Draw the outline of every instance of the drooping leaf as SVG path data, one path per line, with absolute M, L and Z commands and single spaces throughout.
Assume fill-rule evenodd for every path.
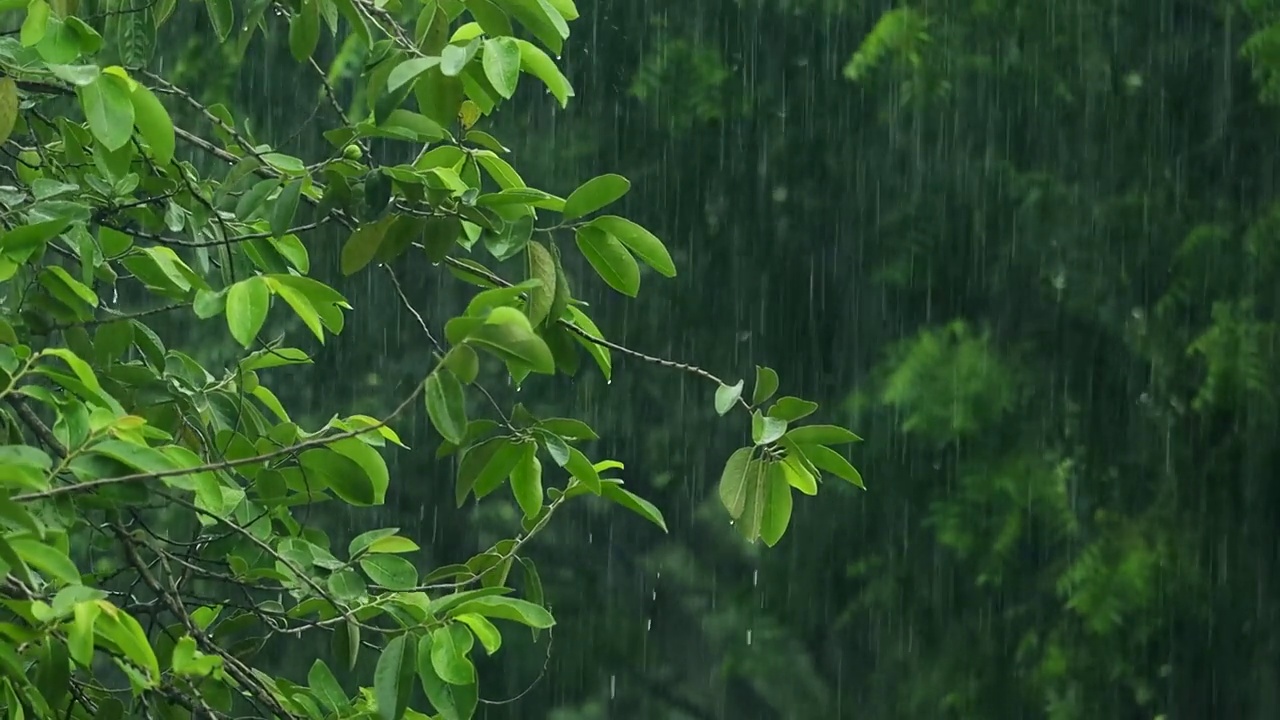
M 431 373 L 426 379 L 425 394 L 427 411 L 432 424 L 445 439 L 454 444 L 461 444 L 465 437 L 467 425 L 466 402 L 463 388 L 457 377 L 448 368 L 442 367 Z
M 601 229 L 588 225 L 576 229 L 575 237 L 578 248 L 603 280 L 613 289 L 630 297 L 635 297 L 638 293 L 640 285 L 639 267 L 635 259 L 619 240 Z
M 114 74 L 102 73 L 91 83 L 76 89 L 84 113 L 93 136 L 108 150 L 115 151 L 127 143 L 132 134 L 135 121 L 135 112 L 131 93 L 124 79 Z
M 504 98 L 511 98 L 514 94 L 518 83 L 521 65 L 521 49 L 516 39 L 509 37 L 494 37 L 485 41 L 483 47 L 482 66 L 486 77 L 498 93 Z
M 134 113 L 134 122 L 140 135 L 150 149 L 155 162 L 161 165 L 168 165 L 173 159 L 176 145 L 174 128 L 171 118 L 157 97 L 147 88 L 139 84 L 133 90 L 130 97 Z
M 733 385 L 720 385 L 717 389 L 715 394 L 714 403 L 717 414 L 722 416 L 728 413 L 740 399 L 744 388 L 744 381 L 740 380 Z
M 542 467 L 536 455 L 537 445 L 533 443 L 521 443 L 521 456 L 510 473 L 510 481 L 513 495 L 526 518 L 533 518 L 541 510 L 543 500 Z
M 232 335 L 241 346 L 249 349 L 266 320 L 270 304 L 270 290 L 261 276 L 252 276 L 233 285 L 228 289 L 225 312 L 229 329 Z

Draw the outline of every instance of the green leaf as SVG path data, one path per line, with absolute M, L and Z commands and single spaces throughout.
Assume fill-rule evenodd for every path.
M 576 229 L 575 237 L 578 248 L 603 280 L 613 289 L 630 297 L 635 297 L 638 293 L 640 285 L 640 276 L 638 264 L 622 243 L 616 238 L 601 229 L 588 225 Z
M 569 447 L 569 458 L 565 465 L 570 474 L 594 494 L 599 495 L 602 491 L 599 473 L 586 456 L 578 448 Z
M 81 583 L 81 575 L 75 565 L 65 554 L 49 544 L 33 538 L 11 537 L 7 540 L 15 552 L 29 566 L 68 585 L 77 585 Z
M 394 220 L 394 216 L 388 216 L 374 223 L 364 225 L 356 229 L 344 244 L 341 255 L 340 268 L 343 274 L 349 276 L 360 270 L 370 263 L 376 256 L 386 236 L 387 231 L 390 225 Z
M 627 219 L 611 215 L 605 215 L 592 220 L 589 224 L 616 238 L 637 257 L 664 277 L 673 278 L 677 273 L 675 266 L 666 248 L 658 238 L 641 226 Z
M 416 543 L 408 538 L 400 536 L 390 536 L 376 539 L 369 544 L 366 551 L 371 554 L 393 554 L 416 552 L 421 549 Z
M 803 455 L 796 453 L 791 453 L 780 463 L 789 485 L 810 496 L 815 496 L 818 490 L 816 477 L 806 465 Z
M 234 10 L 232 0 L 205 0 L 206 8 L 215 32 L 220 41 L 225 42 L 234 28 Z
M 455 617 L 454 619 L 467 625 L 485 649 L 487 654 L 492 655 L 501 647 L 501 635 L 498 629 L 484 617 L 477 614 L 466 613 Z
M 465 625 L 453 623 L 438 628 L 431 633 L 431 664 L 439 678 L 452 685 L 469 685 L 476 681 L 475 667 L 467 655 L 474 643 L 474 637 Z
M 289 45 L 291 53 L 296 61 L 302 62 L 311 57 L 315 50 L 319 39 L 320 31 L 320 23 L 319 0 L 302 0 L 300 9 L 293 16 L 290 21 L 289 34 Z
M 488 0 L 463 0 L 468 10 L 483 30 L 485 34 L 491 37 L 508 36 L 513 35 L 513 29 L 506 13 Z
M 511 471 L 510 480 L 513 495 L 526 518 L 533 518 L 541 511 L 543 500 L 542 465 L 536 456 L 537 444 L 521 443 L 521 456 Z
M 466 434 L 467 422 L 465 394 L 462 385 L 454 374 L 448 368 L 442 367 L 432 372 L 425 381 L 425 398 L 427 411 L 432 424 L 445 439 L 454 444 L 461 444 Z
M 621 175 L 613 174 L 606 174 L 588 180 L 571 193 L 566 201 L 563 213 L 564 221 L 573 220 L 601 209 L 615 202 L 624 196 L 630 189 L 630 181 Z
M 18 117 L 19 107 L 18 89 L 15 81 L 10 77 L 0 77 L 0 144 L 7 142 L 15 126 Z
M 545 0 L 496 0 L 503 8 L 523 25 L 540 41 L 558 55 L 562 51 L 563 40 L 569 36 L 569 29 L 565 20 L 554 7 Z
M 778 418 L 766 417 L 756 409 L 752 414 L 752 438 L 754 443 L 758 445 L 768 445 L 780 439 L 786 431 L 788 423 Z
M 714 401 L 715 410 L 721 416 L 727 414 L 740 399 L 744 388 L 744 381 L 740 380 L 732 386 L 721 384 L 716 391 Z
M 270 221 L 270 229 L 273 236 L 278 238 L 287 234 L 293 222 L 300 199 L 303 183 L 301 177 L 291 181 L 284 186 L 275 200 Z
M 134 122 L 140 135 L 150 149 L 154 160 L 159 165 L 167 165 L 172 161 L 175 151 L 175 130 L 169 115 L 157 97 L 147 88 L 139 84 L 132 91 L 130 98 L 134 112 Z
M 27 14 L 20 28 L 20 44 L 25 47 L 33 47 L 44 39 L 50 19 L 50 6 L 43 0 L 32 0 L 27 8 Z
M 84 113 L 93 136 L 109 151 L 118 150 L 128 142 L 132 134 L 135 121 L 135 112 L 131 93 L 124 79 L 114 74 L 102 73 L 91 83 L 76 89 Z
M 757 366 L 755 382 L 753 390 L 752 403 L 753 407 L 759 405 L 771 398 L 776 392 L 779 385 L 779 381 L 777 373 L 769 367 Z
M 514 95 L 519 79 L 521 64 L 521 49 L 516 39 L 509 37 L 494 37 L 485 41 L 483 47 L 482 66 L 486 77 L 495 90 L 504 98 L 510 99 Z
M 785 533 L 791 516 L 793 503 L 791 488 L 782 464 L 771 464 L 765 483 L 765 493 L 761 499 L 763 505 L 759 530 L 760 536 L 768 546 L 773 547 Z
M 551 314 L 558 290 L 558 277 L 556 263 L 550 251 L 538 241 L 530 241 L 526 247 L 526 254 L 528 262 L 528 278 L 541 281 L 540 285 L 529 290 L 529 298 L 526 308 L 531 325 L 538 328 Z
M 648 501 L 613 483 L 605 483 L 602 488 L 602 496 L 632 511 L 661 528 L 665 532 L 669 532 L 662 514 L 658 508 Z
M 158 679 L 160 675 L 157 659 L 145 633 L 135 618 L 121 610 L 115 609 L 114 612 L 103 612 L 96 617 L 95 627 L 96 631 L 115 645 L 125 657 L 150 674 L 150 678 Z
M 452 609 L 452 615 L 471 613 L 490 618 L 504 619 L 520 623 L 532 628 L 547 629 L 555 625 L 554 617 L 543 607 L 521 599 L 499 596 L 486 596 L 475 598 L 459 604 Z
M 781 397 L 772 405 L 767 414 L 771 417 L 776 417 L 791 423 L 808 416 L 818 409 L 818 404 L 813 402 L 790 396 Z
M 353 461 L 361 468 L 368 478 L 371 492 L 371 505 L 381 505 L 385 500 L 386 491 L 389 485 L 389 475 L 385 462 L 376 450 L 357 438 L 351 437 L 336 441 L 327 445 L 333 451 Z
M 30 224 L 17 227 L 0 235 L 0 251 L 7 255 L 28 255 L 43 248 L 48 241 L 59 235 L 71 225 L 70 220 L 55 219 Z
M 459 462 L 457 485 L 455 491 L 455 499 L 460 508 L 468 494 L 475 490 L 478 498 L 494 488 L 510 475 L 511 471 L 519 461 L 523 451 L 519 444 L 513 442 L 507 437 L 493 438 L 468 449 Z
M 360 566 L 373 582 L 389 590 L 398 591 L 409 591 L 417 585 L 418 577 L 417 571 L 413 564 L 407 560 L 396 555 L 379 554 L 363 556 L 358 562 Z
M 451 44 L 446 46 L 441 52 L 440 71 L 444 76 L 453 78 L 459 76 L 465 68 L 475 56 L 481 45 L 478 39 L 475 39 L 465 45 Z
M 418 57 L 403 61 L 390 72 L 387 79 L 387 93 L 394 93 L 406 84 L 415 80 L 425 72 L 440 65 L 441 59 L 437 55 L 428 57 Z
M 316 659 L 309 670 L 307 678 L 309 687 L 330 711 L 337 712 L 349 706 L 350 702 L 337 679 L 325 663 L 321 659 Z
M 497 307 L 492 309 L 486 321 L 472 332 L 465 340 L 470 344 L 479 345 L 506 361 L 520 363 L 535 372 L 553 375 L 555 368 L 554 359 L 546 343 L 534 333 L 527 317 L 519 311 L 510 307 Z
M 600 369 L 606 380 L 610 380 L 612 367 L 611 352 L 609 348 L 585 338 L 574 332 L 573 337 L 587 352 L 593 358 Z M 599 329 L 589 317 L 575 306 L 569 305 L 566 309 L 569 315 L 570 324 L 578 328 L 592 337 L 604 339 Z
M 838 453 L 831 449 L 820 445 L 805 444 L 799 446 L 807 459 L 816 467 L 821 470 L 832 474 L 860 488 L 866 489 L 859 471 L 851 463 Z
M 568 80 L 546 53 L 536 46 L 526 41 L 517 39 L 521 55 L 521 68 L 523 72 L 530 74 L 542 81 L 557 100 L 562 108 L 567 107 L 568 100 L 575 94 L 573 89 Z
M 754 448 L 744 447 L 732 453 L 723 469 L 718 488 L 719 498 L 731 517 L 736 520 L 742 515 L 745 506 L 748 481 L 748 476 L 753 469 L 758 470 L 761 464 L 754 459 Z
M 270 305 L 270 290 L 262 277 L 256 275 L 233 284 L 227 293 L 226 304 L 226 316 L 229 329 L 233 337 L 242 347 L 249 348 L 253 343 L 265 322 Z
M 377 715 L 380 720 L 398 720 L 404 715 L 411 692 L 411 680 L 415 663 L 415 645 L 409 643 L 408 635 L 400 634 L 390 640 L 382 652 L 375 667 L 373 694 L 377 710 Z
M 439 713 L 442 720 L 471 720 L 478 702 L 478 690 L 476 684 L 457 686 L 448 684 L 441 679 L 433 666 L 432 657 L 433 641 L 431 634 L 423 634 L 419 639 L 417 658 L 418 675 L 425 694 Z
M 788 439 L 797 444 L 804 445 L 821 445 L 844 444 L 862 440 L 859 436 L 841 427 L 829 425 L 810 425 L 791 429 L 786 435 Z

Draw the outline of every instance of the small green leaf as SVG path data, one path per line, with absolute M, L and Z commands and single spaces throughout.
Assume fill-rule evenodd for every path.
M 172 161 L 175 151 L 175 131 L 170 116 L 158 98 L 147 88 L 139 84 L 133 90 L 130 97 L 134 113 L 134 122 L 140 135 L 150 149 L 154 160 L 159 165 L 167 165 Z
M 601 480 L 597 470 L 583 453 L 576 448 L 570 446 L 568 460 L 565 465 L 570 474 L 594 494 L 598 495 L 602 493 Z
M 406 634 L 400 634 L 388 641 L 379 658 L 375 668 L 373 693 L 379 720 L 400 720 L 404 715 L 411 692 L 411 681 L 415 664 L 415 652 L 416 646 L 408 642 L 409 638 Z
M 821 470 L 832 474 L 860 488 L 866 489 L 859 471 L 851 463 L 838 453 L 824 445 L 799 445 L 799 447 L 806 457 L 814 466 Z
M 613 483 L 604 483 L 602 491 L 603 496 L 643 517 L 658 526 L 665 532 L 669 532 L 662 514 L 658 508 L 648 501 Z
M 843 444 L 861 441 L 860 437 L 848 430 L 837 426 L 827 425 L 810 425 L 791 429 L 787 434 L 788 439 L 800 445 L 822 445 Z
M 752 438 L 754 443 L 758 445 L 768 445 L 780 439 L 786 431 L 787 423 L 779 418 L 765 417 L 758 409 L 752 412 Z
M 289 44 L 291 53 L 296 61 L 303 62 L 312 56 L 318 43 L 320 32 L 320 21 L 319 0 L 302 0 L 300 9 L 293 16 L 290 21 L 289 34 Z
M 779 385 L 779 379 L 777 373 L 769 367 L 757 366 L 755 382 L 753 390 L 752 405 L 757 406 L 765 402 L 775 394 Z
M 510 481 L 513 494 L 526 519 L 535 517 L 541 509 L 543 501 L 542 466 L 536 455 L 537 444 L 525 442 L 521 444 L 522 454 L 511 472 Z
M 0 77 L 0 144 L 6 142 L 11 135 L 17 121 L 19 109 L 19 100 L 16 82 L 10 77 Z
M 353 232 L 343 247 L 341 255 L 340 268 L 344 275 L 352 275 L 368 265 L 375 257 L 386 236 L 388 228 L 394 220 L 394 216 L 388 216 L 374 223 L 363 225 Z
M 464 389 L 456 376 L 447 368 L 441 367 L 430 374 L 425 381 L 425 394 L 427 411 L 432 424 L 447 441 L 460 445 L 465 437 L 467 425 L 466 405 Z
M 349 699 L 335 676 L 325 663 L 321 659 L 316 659 L 308 672 L 308 684 L 310 688 L 323 703 L 327 706 L 330 711 L 337 712 L 349 705 Z
M 521 65 L 521 49 L 516 39 L 509 37 L 493 37 L 484 42 L 482 65 L 486 77 L 497 92 L 504 98 L 510 99 L 514 94 L 518 83 Z
M 275 200 L 270 221 L 270 229 L 273 236 L 278 238 L 287 234 L 293 222 L 300 199 L 303 183 L 301 177 L 291 181 L 284 186 Z
M 26 564 L 50 577 L 69 585 L 77 585 L 81 583 L 81 574 L 68 556 L 51 545 L 33 538 L 17 537 L 10 537 L 8 541 L 11 547 Z
M 387 79 L 387 93 L 394 93 L 406 84 L 415 80 L 424 73 L 440 65 L 441 59 L 437 55 L 428 57 L 418 57 L 403 61 L 390 72 Z
M 722 503 L 733 519 L 740 517 L 745 506 L 748 476 L 752 468 L 758 468 L 759 464 L 754 458 L 754 448 L 745 447 L 737 450 L 730 456 L 723 470 L 718 487 L 718 492 Z
M 374 583 L 389 590 L 398 591 L 409 591 L 417 585 L 418 577 L 417 571 L 413 564 L 407 560 L 396 555 L 382 554 L 364 555 L 358 562 L 360 566 Z
M 485 596 L 475 598 L 459 604 L 452 609 L 452 615 L 472 613 L 487 617 L 515 621 L 532 628 L 547 629 L 555 625 L 554 617 L 543 607 L 521 599 L 499 596 Z
M 523 72 L 533 75 L 543 82 L 559 103 L 562 108 L 567 107 L 568 100 L 575 95 L 574 91 L 568 80 L 548 55 L 538 47 L 524 40 L 517 39 L 521 54 L 521 68 Z
M 556 299 L 558 274 L 554 258 L 549 250 L 538 241 L 530 241 L 526 247 L 526 255 L 528 263 L 528 278 L 541 281 L 541 285 L 535 287 L 530 290 L 526 309 L 531 325 L 538 328 L 549 317 Z
M 640 285 L 639 267 L 635 259 L 619 240 L 601 229 L 588 225 L 576 229 L 575 237 L 578 248 L 603 280 L 613 289 L 630 297 L 635 297 L 638 293 Z
M 135 121 L 135 112 L 131 93 L 124 79 L 115 74 L 103 73 L 91 83 L 76 89 L 84 113 L 93 136 L 109 151 L 118 150 L 128 142 L 132 134 Z
M 611 215 L 605 215 L 592 220 L 588 225 L 597 228 L 617 239 L 637 257 L 663 276 L 670 278 L 675 277 L 677 273 L 675 266 L 666 248 L 658 238 L 641 226 L 627 219 Z
M 566 200 L 563 215 L 564 221 L 574 220 L 603 208 L 617 201 L 629 191 L 631 183 L 625 177 L 615 174 L 606 174 L 588 180 L 571 193 Z
M 740 399 L 744 388 L 744 381 L 740 380 L 732 386 L 721 384 L 716 390 L 714 402 L 716 412 L 721 416 L 727 414 Z
M 466 338 L 467 343 L 478 345 L 509 362 L 513 361 L 523 364 L 535 372 L 553 375 L 555 368 L 554 359 L 545 342 L 534 333 L 527 317 L 519 311 L 510 307 L 496 307 L 491 310 L 487 319 Z
M 790 396 L 781 397 L 772 405 L 767 414 L 771 417 L 776 417 L 791 423 L 808 416 L 818 409 L 818 404 L 813 402 Z
M 501 647 L 501 635 L 498 629 L 494 625 L 481 615 L 470 613 L 455 616 L 454 619 L 467 625 L 475 636 L 481 643 L 487 654 L 492 655 Z
M 270 304 L 270 290 L 262 277 L 254 275 L 231 286 L 227 293 L 226 304 L 226 311 L 227 324 L 234 339 L 247 349 L 251 346 L 265 322 Z
M 760 499 L 763 505 L 759 530 L 759 535 L 769 547 L 775 546 L 784 534 L 788 526 L 792 511 L 793 501 L 790 485 L 780 464 L 772 464 L 766 477 L 765 493 Z
M 467 655 L 474 643 L 474 637 L 465 625 L 457 624 L 448 624 L 431 632 L 431 664 L 438 676 L 450 685 L 466 685 L 476 682 L 475 667 Z
M 220 41 L 225 42 L 234 28 L 234 9 L 232 0 L 205 0 L 206 8 L 213 28 Z
M 372 554 L 395 554 L 416 552 L 421 549 L 416 543 L 408 538 L 397 536 L 382 537 L 374 540 L 367 547 L 366 552 Z

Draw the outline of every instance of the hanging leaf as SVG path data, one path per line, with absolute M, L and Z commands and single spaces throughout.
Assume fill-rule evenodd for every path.
M 234 9 L 232 0 L 205 0 L 206 8 L 210 21 L 219 40 L 225 42 L 230 35 L 234 28 Z
M 595 227 L 585 226 L 576 229 L 576 242 L 579 249 L 600 277 L 613 289 L 630 297 L 635 297 L 638 293 L 640 285 L 639 265 L 618 239 Z
M 261 276 L 254 276 L 231 285 L 228 291 L 225 310 L 228 326 L 232 335 L 240 345 L 246 348 L 250 347 L 253 343 L 266 320 L 270 303 L 270 290 Z
M 740 399 L 744 388 L 744 381 L 740 380 L 732 386 L 722 384 L 717 388 L 714 400 L 714 404 L 717 414 L 722 416 L 728 413 Z
M 310 58 L 314 52 L 318 43 L 320 32 L 320 19 L 319 0 L 302 0 L 300 9 L 290 18 L 289 37 L 289 45 L 291 53 L 296 61 L 303 62 Z
M 168 165 L 173 159 L 176 145 L 174 128 L 171 118 L 157 97 L 147 88 L 139 84 L 132 91 L 130 98 L 134 113 L 134 122 L 140 135 L 150 149 L 154 161 L 160 165 Z
M 442 367 L 429 374 L 425 382 L 425 393 L 427 411 L 432 424 L 445 440 L 455 444 L 461 444 L 465 437 L 467 425 L 466 403 L 463 387 L 456 376 L 447 368 Z
M 0 77 L 0 143 L 6 142 L 12 134 L 18 117 L 19 105 L 18 88 L 12 77 Z
M 93 82 L 76 89 L 80 103 L 93 135 L 107 150 L 114 151 L 124 146 L 132 135 L 135 118 L 135 111 L 130 91 L 124 79 L 114 74 L 102 73 Z
M 516 39 L 509 37 L 495 37 L 485 41 L 483 48 L 482 65 L 486 77 L 495 90 L 504 98 L 510 99 L 514 94 L 518 83 L 521 65 L 521 49 Z

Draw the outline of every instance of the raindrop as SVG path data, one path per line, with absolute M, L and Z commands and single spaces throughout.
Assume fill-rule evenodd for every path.
M 609 696 L 610 700 L 614 699 L 616 695 L 616 675 L 610 675 L 610 683 Z

